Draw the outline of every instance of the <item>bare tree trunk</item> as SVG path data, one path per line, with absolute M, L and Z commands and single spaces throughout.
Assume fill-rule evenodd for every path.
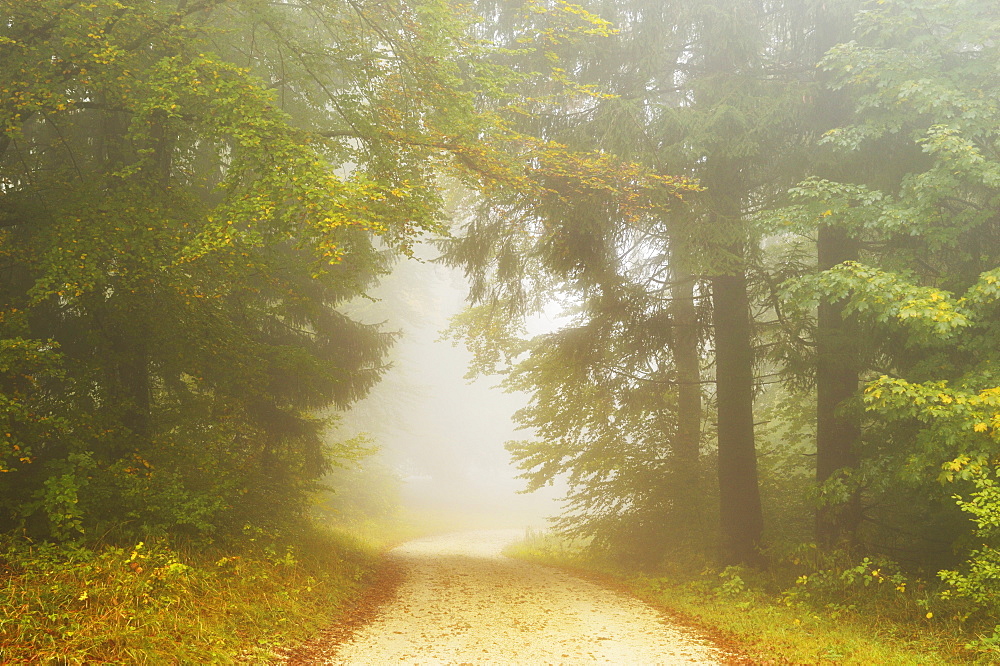
M 722 537 L 722 561 L 727 564 L 757 564 L 760 559 L 759 548 L 762 536 L 763 520 L 758 481 L 753 419 L 753 352 L 745 274 L 715 276 L 712 280 L 714 312 L 717 399 L 718 407 L 718 475 L 720 491 L 720 518 Z
M 696 480 L 700 449 L 702 406 L 699 339 L 699 330 L 694 299 L 695 279 L 693 275 L 680 271 L 674 271 L 671 290 L 673 331 L 672 347 L 677 385 L 677 433 L 672 447 L 674 455 L 682 467 L 689 470 L 689 475 Z
M 746 156 L 732 150 L 730 142 L 739 140 L 741 130 L 735 128 L 733 136 L 726 136 L 725 128 L 715 128 L 717 133 L 705 157 L 702 182 L 706 189 L 707 210 L 702 222 L 714 237 L 715 275 L 711 278 L 716 369 L 718 456 L 718 477 L 720 494 L 721 558 L 725 564 L 759 564 L 763 519 L 757 470 L 753 412 L 754 392 L 754 353 L 746 274 L 749 231 L 744 218 L 744 206 L 748 196 Z M 745 69 L 754 67 L 756 42 L 752 39 L 745 40 L 739 31 L 758 31 L 760 5 L 756 3 L 734 3 L 729 0 L 708 0 L 704 5 L 711 10 L 702 22 L 704 58 L 703 89 L 695 94 L 695 103 L 707 110 L 727 105 L 733 93 L 730 84 L 740 81 Z
M 680 258 L 671 257 L 671 331 L 670 350 L 673 358 L 676 400 L 675 405 L 676 430 L 670 446 L 672 467 L 671 508 L 671 538 L 682 548 L 703 546 L 705 541 L 704 525 L 707 509 L 704 498 L 700 452 L 702 417 L 701 358 L 699 344 L 699 325 L 695 304 L 695 277 L 679 268 Z

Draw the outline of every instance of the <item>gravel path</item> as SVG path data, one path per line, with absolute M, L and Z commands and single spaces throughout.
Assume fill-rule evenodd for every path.
M 670 625 L 657 611 L 635 599 L 547 567 L 522 562 L 501 556 L 502 548 L 524 537 L 523 530 L 493 530 L 451 534 L 415 540 L 394 550 L 407 572 L 396 600 L 385 606 L 377 620 L 360 630 L 325 663 L 369 665 L 404 664 L 580 664 L 603 663 L 631 665 L 724 663 L 724 654 L 686 630 Z

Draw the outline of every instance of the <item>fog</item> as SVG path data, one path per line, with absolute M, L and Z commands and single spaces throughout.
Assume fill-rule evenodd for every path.
M 429 261 L 437 252 L 427 245 L 416 248 L 416 259 L 403 259 L 370 295 L 376 300 L 354 304 L 349 314 L 367 323 L 382 323 L 384 330 L 400 333 L 389 357 L 392 366 L 366 399 L 357 404 L 345 418 L 343 430 L 369 432 L 379 449 L 373 461 L 386 465 L 401 481 L 401 499 L 404 507 L 458 523 L 497 527 L 539 525 L 558 512 L 559 488 L 546 488 L 530 494 L 519 493 L 524 487 L 503 446 L 507 440 L 530 438 L 530 433 L 517 430 L 510 419 L 514 412 L 527 403 L 528 395 L 506 393 L 496 386 L 499 377 L 466 378 L 471 355 L 463 346 L 442 338 L 450 318 L 464 307 L 466 285 L 461 272 Z

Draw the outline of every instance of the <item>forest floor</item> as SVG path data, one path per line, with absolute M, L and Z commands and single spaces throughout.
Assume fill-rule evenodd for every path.
M 674 624 L 658 611 L 630 596 L 556 569 L 502 556 L 503 548 L 524 538 L 523 529 L 462 532 L 416 539 L 397 547 L 373 595 L 358 608 L 350 624 L 335 627 L 288 655 L 289 664 L 553 664 L 715 664 L 740 663 L 739 659 L 692 630 Z

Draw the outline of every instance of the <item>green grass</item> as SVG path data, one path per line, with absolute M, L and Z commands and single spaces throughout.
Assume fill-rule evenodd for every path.
M 147 664 L 263 663 L 272 658 L 274 647 L 302 642 L 335 619 L 378 567 L 378 548 L 341 533 L 312 528 L 281 544 L 250 542 L 236 552 L 182 552 L 162 542 L 146 542 L 130 548 L 106 547 L 99 549 L 55 547 L 8 537 L 0 547 L 0 663 L 108 663 Z
M 892 588 L 892 582 L 872 575 L 872 583 L 825 594 L 803 592 L 809 589 L 808 581 L 789 590 L 776 589 L 774 572 L 756 573 L 731 568 L 721 572 L 705 568 L 696 573 L 640 575 L 615 569 L 588 556 L 581 543 L 567 543 L 551 535 L 538 535 L 508 550 L 515 557 L 544 564 L 570 568 L 602 577 L 605 583 L 620 586 L 676 617 L 679 621 L 699 629 L 756 664 L 835 664 L 878 665 L 983 664 L 996 663 L 996 657 L 964 647 L 977 637 L 963 619 L 927 610 L 926 600 L 904 598 L 908 592 Z
M 338 621 L 374 579 L 385 550 L 408 539 L 464 527 L 461 517 L 401 511 L 397 518 L 355 522 L 333 529 L 314 525 L 282 537 L 252 537 L 228 550 L 178 548 L 164 541 L 151 540 L 128 547 L 105 546 L 100 548 L 33 543 L 20 537 L 0 535 L 0 663 L 216 664 L 243 663 L 271 663 L 282 648 L 296 647 Z

